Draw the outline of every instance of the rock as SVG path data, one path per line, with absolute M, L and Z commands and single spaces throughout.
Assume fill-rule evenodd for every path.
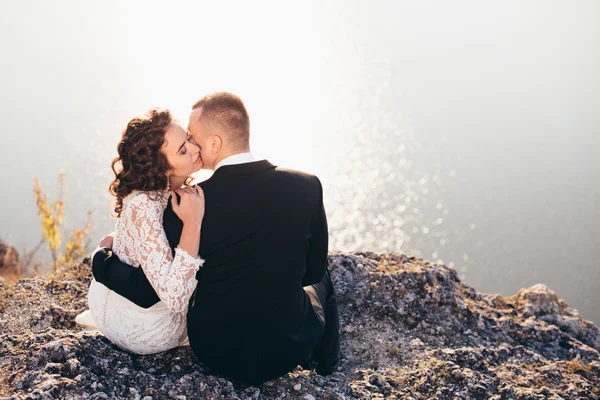
M 18 267 L 19 261 L 19 255 L 16 249 L 12 246 L 8 244 L 1 239 L 0 240 L 0 271 L 4 269 L 10 269 Z
M 522 312 L 524 316 L 537 316 L 537 317 L 549 314 L 562 315 L 568 313 L 570 316 L 569 308 L 564 301 L 558 298 L 558 296 L 544 284 L 537 284 L 529 288 L 521 289 L 517 295 L 517 306 Z
M 89 260 L 63 267 L 55 277 L 24 279 L 11 285 L 0 282 L 0 398 L 139 399 L 334 399 L 396 398 L 401 399 L 450 398 L 471 399 L 600 398 L 600 333 L 592 322 L 584 320 L 555 293 L 543 284 L 523 289 L 513 297 L 479 293 L 460 281 L 454 269 L 398 254 L 352 253 L 330 253 L 331 276 L 338 294 L 342 331 L 342 358 L 337 372 L 325 377 L 299 367 L 285 376 L 254 388 L 215 374 L 199 363 L 189 347 L 181 347 L 157 355 L 139 356 L 120 350 L 97 331 L 84 331 L 73 323 L 75 316 L 86 308 L 86 295 L 91 275 Z

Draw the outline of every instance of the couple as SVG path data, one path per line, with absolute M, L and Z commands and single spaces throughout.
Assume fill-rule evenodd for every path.
M 222 92 L 205 96 L 193 106 L 186 132 L 165 110 L 150 110 L 144 117 L 132 119 L 123 133 L 112 168 L 116 176 L 109 189 L 116 198 L 115 211 L 117 218 L 114 240 L 104 237 L 92 258 L 93 278 L 88 297 L 89 311 L 97 328 L 118 347 L 139 354 L 150 354 L 189 344 L 199 360 L 214 371 L 250 384 L 259 384 L 283 375 L 300 365 L 316 365 L 316 372 L 325 375 L 334 372 L 339 360 L 339 319 L 335 294 L 328 269 L 328 235 L 321 183 L 316 176 L 275 166 L 266 160 L 256 161 L 250 151 L 248 114 L 240 98 L 230 93 Z M 215 171 L 210 178 L 196 186 L 189 186 L 190 175 L 202 168 Z

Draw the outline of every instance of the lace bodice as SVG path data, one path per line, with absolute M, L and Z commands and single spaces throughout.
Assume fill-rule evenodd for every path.
M 187 310 L 188 302 L 197 284 L 195 277 L 197 271 L 204 261 L 197 257 L 193 257 L 178 246 L 173 257 L 163 226 L 163 214 L 168 202 L 168 193 L 157 193 L 135 192 L 123 199 L 123 211 L 117 222 L 114 241 L 113 250 L 120 260 L 133 266 L 141 266 L 146 276 L 159 297 L 172 312 L 183 312 Z
M 134 192 L 123 199 L 123 208 L 120 218 L 116 221 L 113 250 L 120 260 L 133 266 L 142 268 L 161 301 L 147 309 L 142 308 L 107 288 L 93 279 L 88 294 L 88 303 L 90 312 L 97 327 L 108 339 L 123 349 L 140 354 L 152 354 L 187 344 L 186 312 L 190 298 L 197 285 L 195 274 L 204 261 L 198 257 L 194 257 L 178 247 L 173 255 L 162 225 L 164 211 L 168 202 L 168 193 L 148 194 L 144 192 Z

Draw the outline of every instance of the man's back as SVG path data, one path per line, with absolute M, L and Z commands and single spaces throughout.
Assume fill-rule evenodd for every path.
M 323 329 L 302 287 L 321 281 L 327 266 L 327 227 L 322 201 L 322 188 L 318 179 L 310 174 L 278 168 L 266 161 L 220 167 L 211 178 L 201 184 L 206 197 L 206 211 L 202 226 L 200 256 L 207 261 L 197 275 L 198 285 L 190 304 L 188 315 L 188 333 L 192 347 L 202 361 L 215 370 L 251 382 L 258 383 L 283 374 L 305 360 L 323 334 Z M 164 216 L 165 231 L 173 247 L 177 244 L 181 230 L 181 223 L 169 207 Z

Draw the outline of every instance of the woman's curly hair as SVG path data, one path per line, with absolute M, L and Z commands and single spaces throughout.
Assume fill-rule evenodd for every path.
M 170 110 L 154 108 L 149 110 L 144 116 L 131 119 L 122 133 L 122 137 L 117 147 L 118 156 L 112 162 L 111 167 L 116 177 L 109 186 L 109 193 L 115 197 L 114 216 L 120 217 L 123 207 L 123 199 L 135 190 L 150 192 L 165 191 L 168 187 L 168 179 L 167 172 L 170 167 L 166 157 L 161 151 L 165 141 L 165 134 L 169 125 L 173 120 Z

